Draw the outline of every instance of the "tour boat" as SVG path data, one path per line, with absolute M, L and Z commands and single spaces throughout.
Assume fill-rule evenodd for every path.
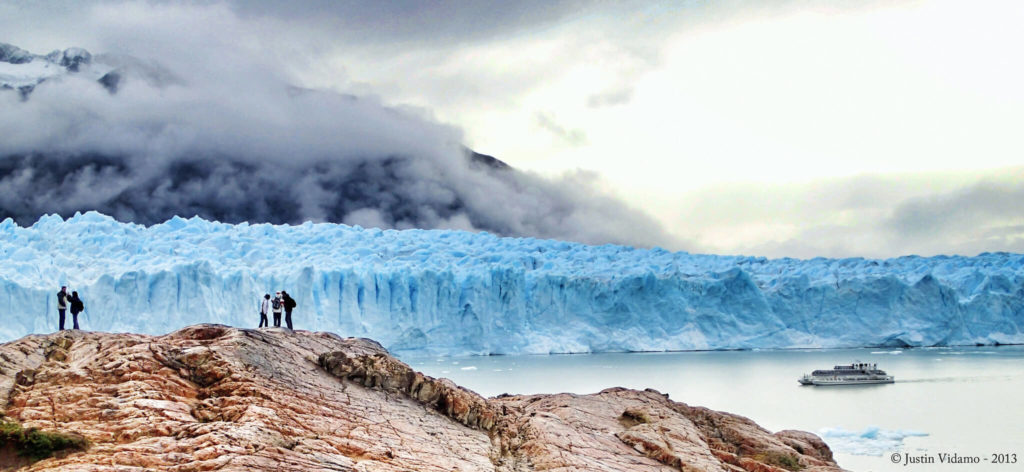
M 818 386 L 835 385 L 850 385 L 894 383 L 894 377 L 877 368 L 877 364 L 855 362 L 849 365 L 838 365 L 830 370 L 814 370 L 811 375 L 806 374 L 797 381 L 803 385 L 814 385 Z

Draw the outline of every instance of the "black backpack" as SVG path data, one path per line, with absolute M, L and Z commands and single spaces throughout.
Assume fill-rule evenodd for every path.
M 285 307 L 288 309 L 294 309 L 297 305 L 294 299 L 289 296 L 289 297 L 285 299 Z
M 278 309 L 281 308 L 281 303 L 280 299 L 276 298 L 274 298 L 272 302 L 272 306 L 274 309 Z

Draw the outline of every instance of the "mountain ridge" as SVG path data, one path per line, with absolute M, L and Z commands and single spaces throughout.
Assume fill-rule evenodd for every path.
M 258 222 L 297 224 L 310 220 L 386 228 L 436 228 L 482 230 L 504 235 L 556 238 L 595 243 L 666 245 L 674 239 L 651 217 L 600 188 L 597 178 L 581 171 L 550 178 L 509 166 L 505 161 L 465 148 L 461 130 L 414 108 L 390 105 L 374 95 L 362 96 L 295 86 L 300 79 L 259 61 L 226 67 L 218 57 L 182 58 L 171 52 L 151 60 L 117 53 L 92 54 L 76 47 L 41 57 L 7 45 L 0 71 L 0 127 L 8 138 L 0 142 L 0 218 L 11 217 L 25 226 L 47 213 L 69 217 L 76 212 L 100 211 L 124 222 L 156 224 L 178 215 L 235 223 Z

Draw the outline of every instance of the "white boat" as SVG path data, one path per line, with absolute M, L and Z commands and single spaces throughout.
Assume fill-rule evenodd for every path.
M 797 381 L 802 385 L 824 386 L 829 385 L 853 385 L 894 383 L 894 376 L 888 375 L 885 371 L 877 369 L 877 364 L 855 362 L 849 365 L 838 365 L 830 370 L 814 370 L 811 375 L 806 374 Z

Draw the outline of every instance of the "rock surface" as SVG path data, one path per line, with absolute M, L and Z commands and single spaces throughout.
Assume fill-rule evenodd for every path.
M 46 335 L 34 335 L 0 346 L 0 405 L 4 414 L 25 426 L 79 433 L 91 441 L 90 449 L 36 462 L 24 470 L 101 471 L 204 471 L 208 470 L 349 471 L 730 471 L 839 471 L 827 446 L 816 435 L 792 430 L 771 434 L 746 418 L 678 403 L 653 390 L 609 389 L 593 395 L 528 395 L 486 399 L 445 379 L 435 379 L 413 370 L 372 341 L 304 331 L 236 329 L 218 325 L 197 325 L 163 336 L 68 331 Z

